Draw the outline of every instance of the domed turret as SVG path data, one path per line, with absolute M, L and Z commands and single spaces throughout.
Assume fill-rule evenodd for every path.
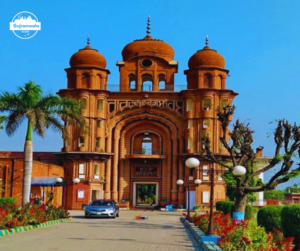
M 88 44 L 85 48 L 81 49 L 76 53 L 72 55 L 72 57 L 70 59 L 70 66 L 73 67 L 90 67 L 105 68 L 106 66 L 106 60 L 102 54 L 101 54 L 96 50 L 92 48 L 89 44 L 89 40 L 88 39 Z
M 215 50 L 211 49 L 208 45 L 208 38 L 206 38 L 206 45 L 203 49 L 198 51 L 190 58 L 188 63 L 189 69 L 195 69 L 203 67 L 209 67 L 224 68 L 225 66 L 225 60 L 222 55 L 221 55 Z

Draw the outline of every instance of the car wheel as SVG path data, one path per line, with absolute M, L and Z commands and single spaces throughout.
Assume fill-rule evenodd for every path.
M 116 218 L 116 212 L 114 212 L 113 216 L 110 218 Z
M 118 213 L 117 212 L 116 217 L 119 217 L 119 210 Z
M 85 218 L 89 218 L 89 216 L 87 215 L 85 215 Z

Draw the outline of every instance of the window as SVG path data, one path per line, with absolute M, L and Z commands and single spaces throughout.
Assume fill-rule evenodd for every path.
M 203 191 L 202 194 L 202 203 L 209 203 L 209 192 L 207 191 Z
M 203 178 L 203 180 L 209 180 L 208 173 L 208 165 L 204 165 L 202 166 L 203 174 L 202 172 Z
M 142 76 L 142 91 L 152 91 L 152 86 L 153 80 L 151 75 L 150 74 L 146 74 Z
M 85 177 L 85 164 L 84 163 L 80 163 L 79 166 L 78 172 L 79 176 L 80 179 L 84 179 Z
M 129 77 L 129 88 L 132 90 L 136 89 L 136 78 L 134 74 L 130 74 Z
M 203 128 L 208 128 L 210 124 L 210 120 L 208 119 L 204 119 L 203 124 Z
M 85 138 L 82 136 L 80 136 L 78 140 L 78 146 L 80 147 L 84 147 L 85 143 Z
M 102 121 L 101 120 L 97 120 L 97 128 L 101 128 L 102 125 Z
M 204 86 L 207 87 L 212 87 L 212 75 L 210 74 L 204 74 Z
M 98 99 L 97 102 L 97 110 L 99 111 L 103 111 L 103 99 Z
M 221 108 L 225 108 L 227 105 L 227 100 L 222 99 L 221 102 Z
M 192 109 L 193 101 L 192 99 L 187 99 L 186 111 L 190 111 Z
M 69 145 L 69 140 L 67 139 L 65 139 L 64 142 L 65 147 L 68 147 Z
M 211 101 L 212 100 L 208 98 L 204 98 L 203 103 L 203 110 L 210 110 L 212 105 Z
M 159 83 L 159 89 L 161 90 L 165 90 L 166 88 L 166 80 L 164 75 L 162 74 L 161 73 L 158 77 Z
M 89 81 L 89 74 L 87 73 L 83 73 L 82 75 L 81 82 L 84 87 L 88 87 Z
M 150 67 L 153 63 L 150 59 L 147 59 L 143 60 L 141 64 L 142 64 L 143 67 Z
M 143 137 L 142 144 L 142 154 L 152 154 L 152 139 L 149 137 L 145 137 L 144 139 Z
M 94 179 L 97 179 L 98 181 L 100 174 L 100 165 L 101 164 L 98 163 L 94 164 Z
M 191 149 L 192 147 L 192 138 L 189 137 L 188 140 L 188 144 L 187 149 Z
M 98 137 L 96 139 L 96 148 L 100 148 L 101 144 L 101 139 L 102 138 Z
M 81 109 L 86 109 L 86 105 L 87 101 L 85 98 L 81 98 L 79 101 L 79 105 Z
M 187 129 L 191 129 L 193 126 L 193 120 L 189 119 L 188 121 L 188 125 Z

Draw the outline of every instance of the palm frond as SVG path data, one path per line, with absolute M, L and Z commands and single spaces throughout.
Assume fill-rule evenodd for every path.
M 15 111 L 11 113 L 7 116 L 7 117 L 5 121 L 6 126 L 5 127 L 6 132 L 8 136 L 12 136 L 22 123 L 24 121 L 25 117 L 26 116 L 22 113 L 17 112 L 19 111 Z

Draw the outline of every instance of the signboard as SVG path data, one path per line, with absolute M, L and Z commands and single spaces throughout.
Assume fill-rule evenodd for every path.
M 137 176 L 152 176 L 156 177 L 157 175 L 157 164 L 155 163 L 156 164 L 141 163 L 137 163 L 135 166 L 134 175 Z
M 84 198 L 84 190 L 83 189 L 79 189 L 78 192 L 77 198 L 79 199 Z

